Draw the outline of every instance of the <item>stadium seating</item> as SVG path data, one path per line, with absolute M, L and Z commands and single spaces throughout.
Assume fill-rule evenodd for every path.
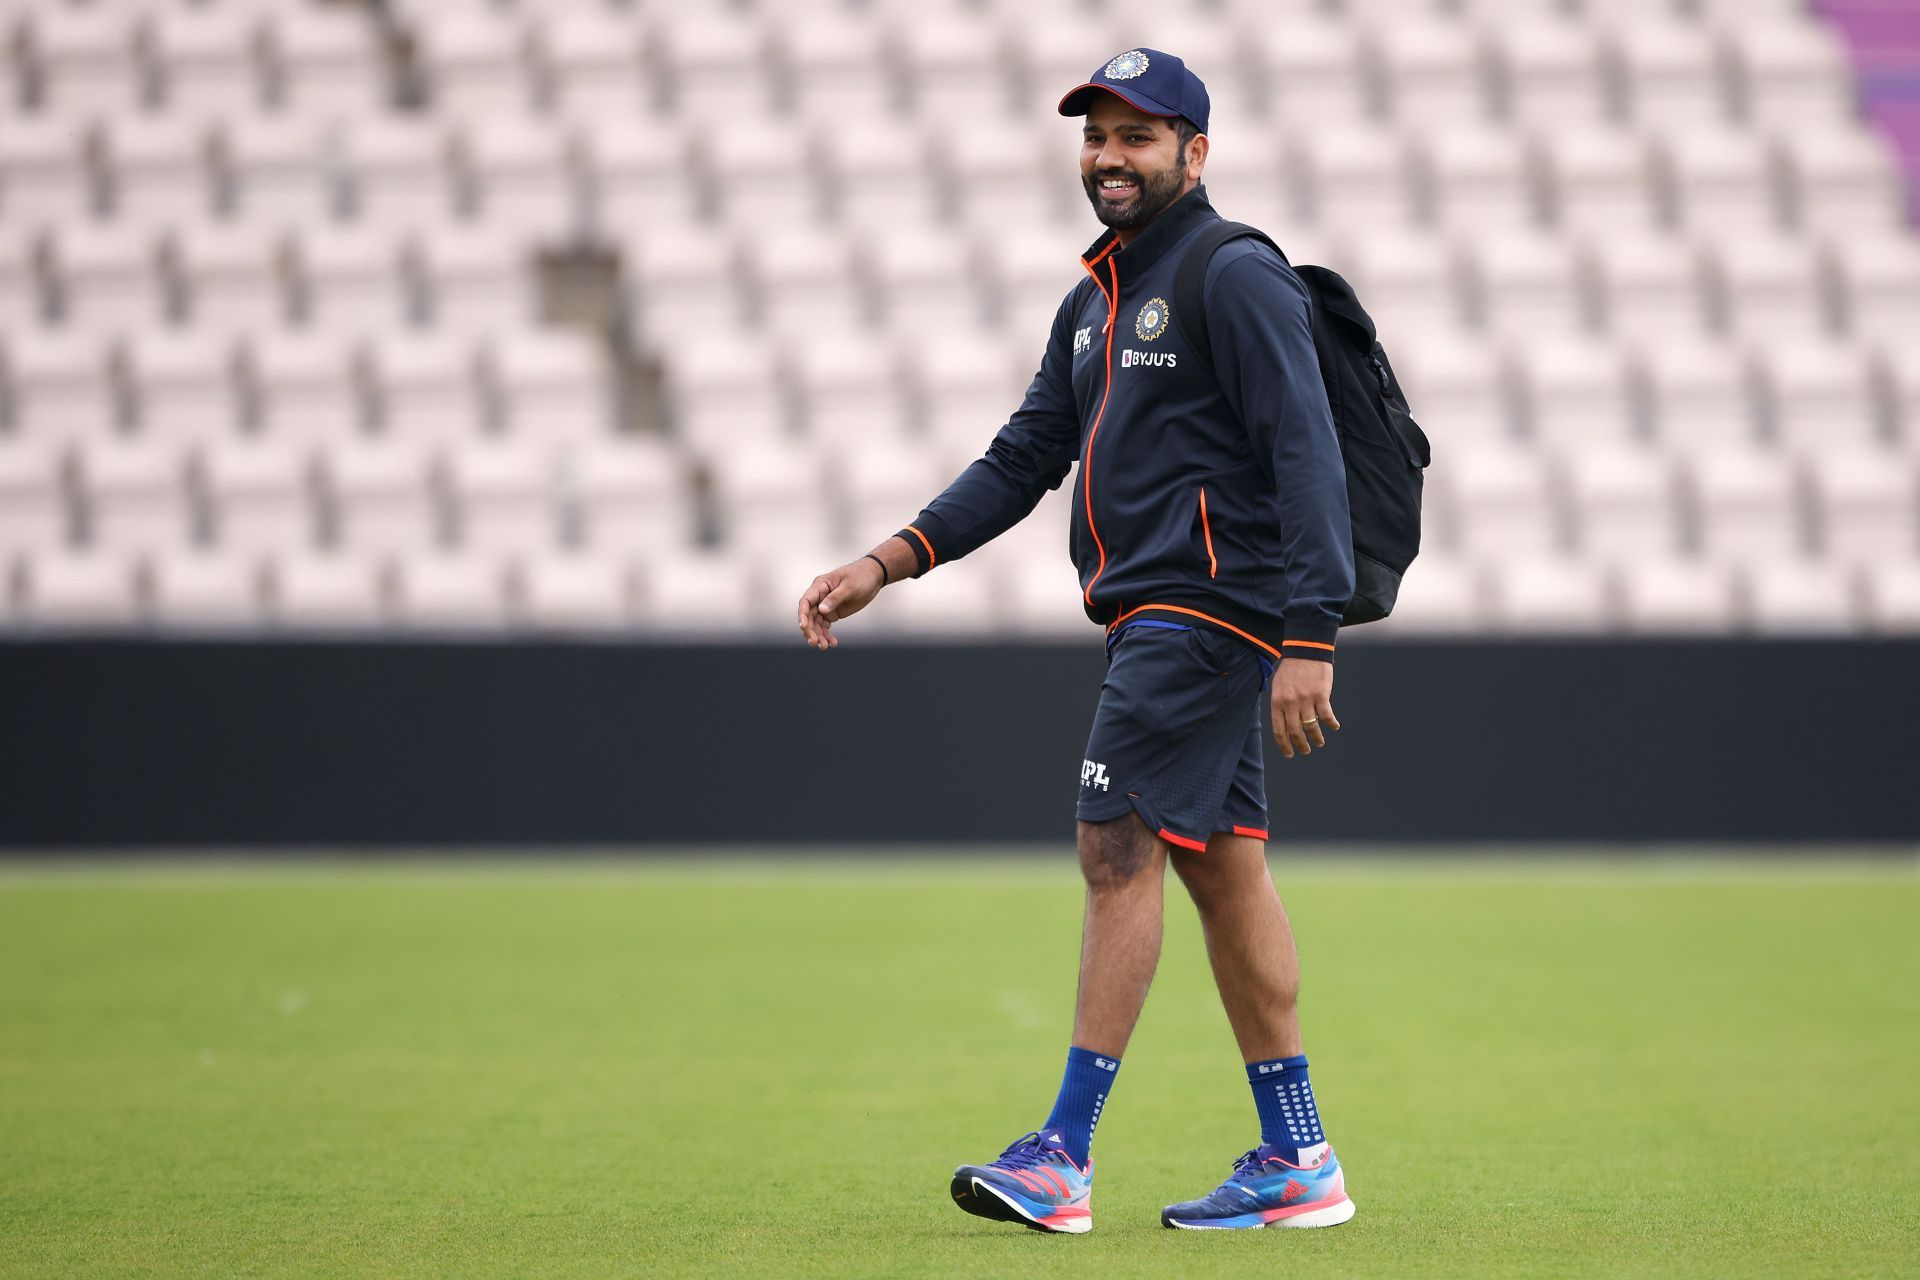
M 1920 631 L 1920 250 L 1908 205 L 1920 159 L 1894 104 L 1868 96 L 1885 137 L 1861 118 L 1849 55 L 1882 28 L 1851 8 L 1827 21 L 1795 0 L 1090 0 L 1069 12 L 996 0 L 722 0 L 681 7 L 600 0 L 143 0 L 138 5 L 39 0 L 0 5 L 0 628 L 51 634 L 101 630 L 757 633 L 782 628 L 805 580 L 899 525 L 988 442 L 1031 378 L 1079 249 L 1092 238 L 1057 94 L 1127 42 L 1179 49 L 1208 78 L 1216 109 L 1208 185 L 1223 212 L 1267 227 L 1295 257 L 1347 272 L 1373 310 L 1434 449 L 1426 551 L 1382 634 Z M 1005 538 L 875 610 L 873 634 L 1088 636 L 1064 550 L 1070 481 Z

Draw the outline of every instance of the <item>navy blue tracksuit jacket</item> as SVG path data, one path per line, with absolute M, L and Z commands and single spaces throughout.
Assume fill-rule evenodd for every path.
M 1021 406 L 978 458 L 902 532 L 924 571 L 972 552 L 1022 519 L 1080 463 L 1073 490 L 1071 548 L 1089 618 L 1110 627 L 1138 616 L 1228 631 L 1276 656 L 1332 660 L 1337 628 L 1355 583 L 1345 473 L 1312 338 L 1308 294 L 1300 278 L 1267 246 L 1243 238 L 1219 249 L 1208 267 L 1204 297 L 1215 367 L 1204 367 L 1169 307 L 1177 267 L 1198 230 L 1220 217 L 1197 186 L 1122 248 L 1109 230 L 1082 258 L 1086 277 L 1067 295 L 1055 318 L 1042 364 Z

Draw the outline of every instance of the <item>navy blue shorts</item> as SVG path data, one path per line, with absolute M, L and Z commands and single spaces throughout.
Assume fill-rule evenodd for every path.
M 1082 821 L 1107 821 L 1133 810 L 1162 838 L 1181 848 L 1204 849 L 1211 833 L 1225 832 L 1265 839 L 1268 833 L 1264 772 L 1263 722 L 1259 712 L 1272 662 L 1251 645 L 1220 632 L 1143 619 L 1121 627 L 1109 637 L 1108 668 L 1082 766 L 1077 815 Z

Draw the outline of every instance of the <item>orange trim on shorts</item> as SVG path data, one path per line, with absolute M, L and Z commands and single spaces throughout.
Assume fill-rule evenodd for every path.
M 929 541 L 922 532 L 912 525 L 905 527 L 918 538 L 928 555 L 928 568 L 931 569 L 937 562 L 937 558 Z
M 1207 847 L 1205 841 L 1198 841 L 1185 837 L 1177 835 L 1162 827 L 1157 833 L 1159 837 L 1177 846 L 1195 851 L 1205 851 Z
M 1265 829 L 1254 828 L 1239 825 L 1235 825 L 1230 829 L 1233 835 L 1265 840 L 1269 838 L 1269 831 Z
M 1161 610 L 1201 618 L 1237 635 L 1277 659 L 1284 656 L 1274 648 L 1249 633 L 1222 620 L 1200 611 L 1186 607 L 1166 604 L 1145 604 L 1136 607 L 1121 615 L 1109 626 L 1110 630 L 1137 614 L 1147 610 Z M 1322 646 L 1331 650 L 1332 645 Z M 1286 642 L 1291 643 L 1308 643 L 1304 642 Z

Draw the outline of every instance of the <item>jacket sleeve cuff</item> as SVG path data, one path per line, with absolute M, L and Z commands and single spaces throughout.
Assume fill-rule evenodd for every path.
M 1282 658 L 1316 660 L 1330 663 L 1334 660 L 1339 622 L 1330 620 L 1287 618 L 1284 624 L 1284 637 L 1281 644 Z
M 894 535 L 906 543 L 912 551 L 916 561 L 915 577 L 921 576 L 939 562 L 933 541 L 916 525 L 908 525 Z

